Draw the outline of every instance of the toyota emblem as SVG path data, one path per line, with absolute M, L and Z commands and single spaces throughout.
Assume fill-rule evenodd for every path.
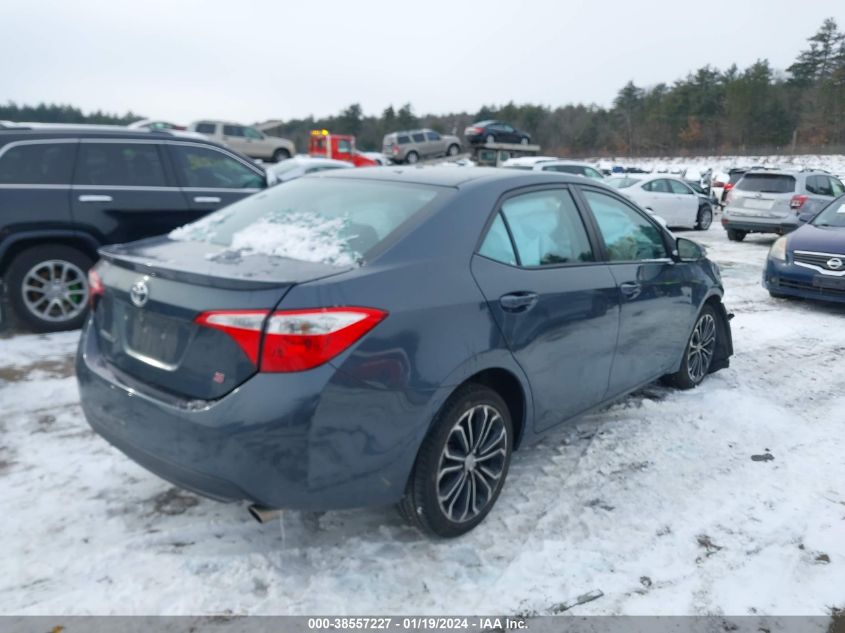
M 146 281 L 146 277 L 138 281 L 130 288 L 130 299 L 135 306 L 141 308 L 147 303 L 149 296 L 149 290 Z
M 830 259 L 826 262 L 827 266 L 832 270 L 838 270 L 843 267 L 843 260 L 837 257 L 835 257 Z

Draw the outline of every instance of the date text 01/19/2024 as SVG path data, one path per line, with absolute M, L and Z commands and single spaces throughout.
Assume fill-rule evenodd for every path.
M 527 630 L 528 625 L 527 621 L 521 618 L 501 617 L 438 617 L 430 616 L 408 617 L 356 617 L 316 617 L 308 619 L 308 630 L 315 631 L 323 630 L 346 631 L 410 630 L 430 630 L 434 631 L 447 630 L 461 631 L 516 630 Z

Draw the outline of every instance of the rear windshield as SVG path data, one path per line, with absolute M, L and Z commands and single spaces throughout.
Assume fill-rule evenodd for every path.
M 361 264 L 371 250 L 390 236 L 404 223 L 450 194 L 449 190 L 421 185 L 356 180 L 302 179 L 295 180 L 244 199 L 170 233 L 170 239 L 205 242 L 228 247 L 227 251 L 237 251 L 240 255 L 261 254 L 346 266 Z
M 841 196 L 835 199 L 812 220 L 812 224 L 819 226 L 841 227 L 845 228 L 845 196 Z
M 763 193 L 790 193 L 795 191 L 796 180 L 793 176 L 780 174 L 747 174 L 736 184 L 736 189 L 743 191 Z

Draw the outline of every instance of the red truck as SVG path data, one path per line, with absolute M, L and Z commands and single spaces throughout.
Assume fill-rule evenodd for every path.
M 365 156 L 355 148 L 355 137 L 351 135 L 335 134 L 330 134 L 327 129 L 312 130 L 309 141 L 309 155 L 313 157 L 320 157 L 351 162 L 357 167 L 378 165 L 378 162 Z

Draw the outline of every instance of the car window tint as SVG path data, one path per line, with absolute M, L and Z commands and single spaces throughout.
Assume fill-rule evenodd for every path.
M 410 143 L 410 137 L 406 135 L 398 135 L 397 140 L 398 144 L 406 144 Z
M 819 195 L 820 194 L 819 177 L 815 176 L 807 176 L 805 187 L 808 193 Z
M 171 146 L 176 168 L 180 175 L 183 186 L 199 188 L 231 188 L 235 189 L 252 188 L 260 188 L 264 186 L 264 179 L 257 173 L 239 161 L 217 150 L 194 146 L 177 144 Z
M 647 191 L 653 192 L 666 193 L 670 193 L 670 189 L 668 181 L 664 179 L 657 180 L 645 183 L 642 188 Z
M 640 213 L 628 205 L 613 197 L 596 191 L 585 190 L 584 195 L 588 202 L 595 217 L 605 243 L 610 261 L 632 261 L 665 258 L 667 254 L 660 230 Z
M 753 174 L 746 174 L 736 183 L 735 188 L 740 191 L 744 191 L 762 193 L 792 193 L 795 189 L 796 181 L 793 176 L 781 174 L 773 174 L 755 173 Z
M 9 148 L 0 158 L 0 184 L 70 184 L 76 143 L 38 143 L 20 145 Z
M 586 166 L 585 171 L 585 175 L 588 177 L 599 180 L 605 180 L 601 173 L 594 169 Z
M 255 139 L 259 140 L 263 138 L 262 134 L 257 130 L 253 128 L 246 127 L 241 129 L 243 129 L 244 136 L 251 139 Z
M 208 134 L 214 134 L 216 125 L 212 123 L 200 123 L 195 126 L 195 130 L 199 133 Z
M 509 199 L 502 205 L 502 212 L 511 230 L 521 266 L 536 266 L 593 261 L 593 255 L 585 229 L 570 192 L 564 188 L 523 194 Z
M 342 139 L 338 141 L 338 152 L 343 153 L 351 153 L 351 145 L 350 141 Z
M 422 133 L 415 133 L 411 135 L 413 136 L 412 137 L 415 142 L 423 142 L 425 139 L 425 135 Z
M 517 262 L 512 243 L 503 220 L 500 213 L 497 213 L 495 220 L 491 225 L 478 253 L 493 260 L 512 265 L 516 265 Z
M 688 195 L 692 195 L 693 193 L 689 187 L 678 181 L 670 180 L 668 182 L 671 190 L 673 194 Z
M 843 183 L 836 178 L 830 177 L 829 179 L 832 192 L 832 195 L 837 196 L 841 195 L 841 194 L 845 193 L 845 186 L 843 186 Z
M 114 143 L 81 143 L 77 163 L 75 183 L 84 185 L 123 186 L 168 186 L 166 180 L 157 145 L 138 143 L 134 144 Z
M 431 131 L 425 133 L 427 140 L 431 141 L 435 141 L 440 140 L 440 136 L 437 132 Z
M 229 125 L 223 125 L 223 135 L 228 136 L 236 136 L 240 137 L 244 136 L 244 130 L 241 126 Z

